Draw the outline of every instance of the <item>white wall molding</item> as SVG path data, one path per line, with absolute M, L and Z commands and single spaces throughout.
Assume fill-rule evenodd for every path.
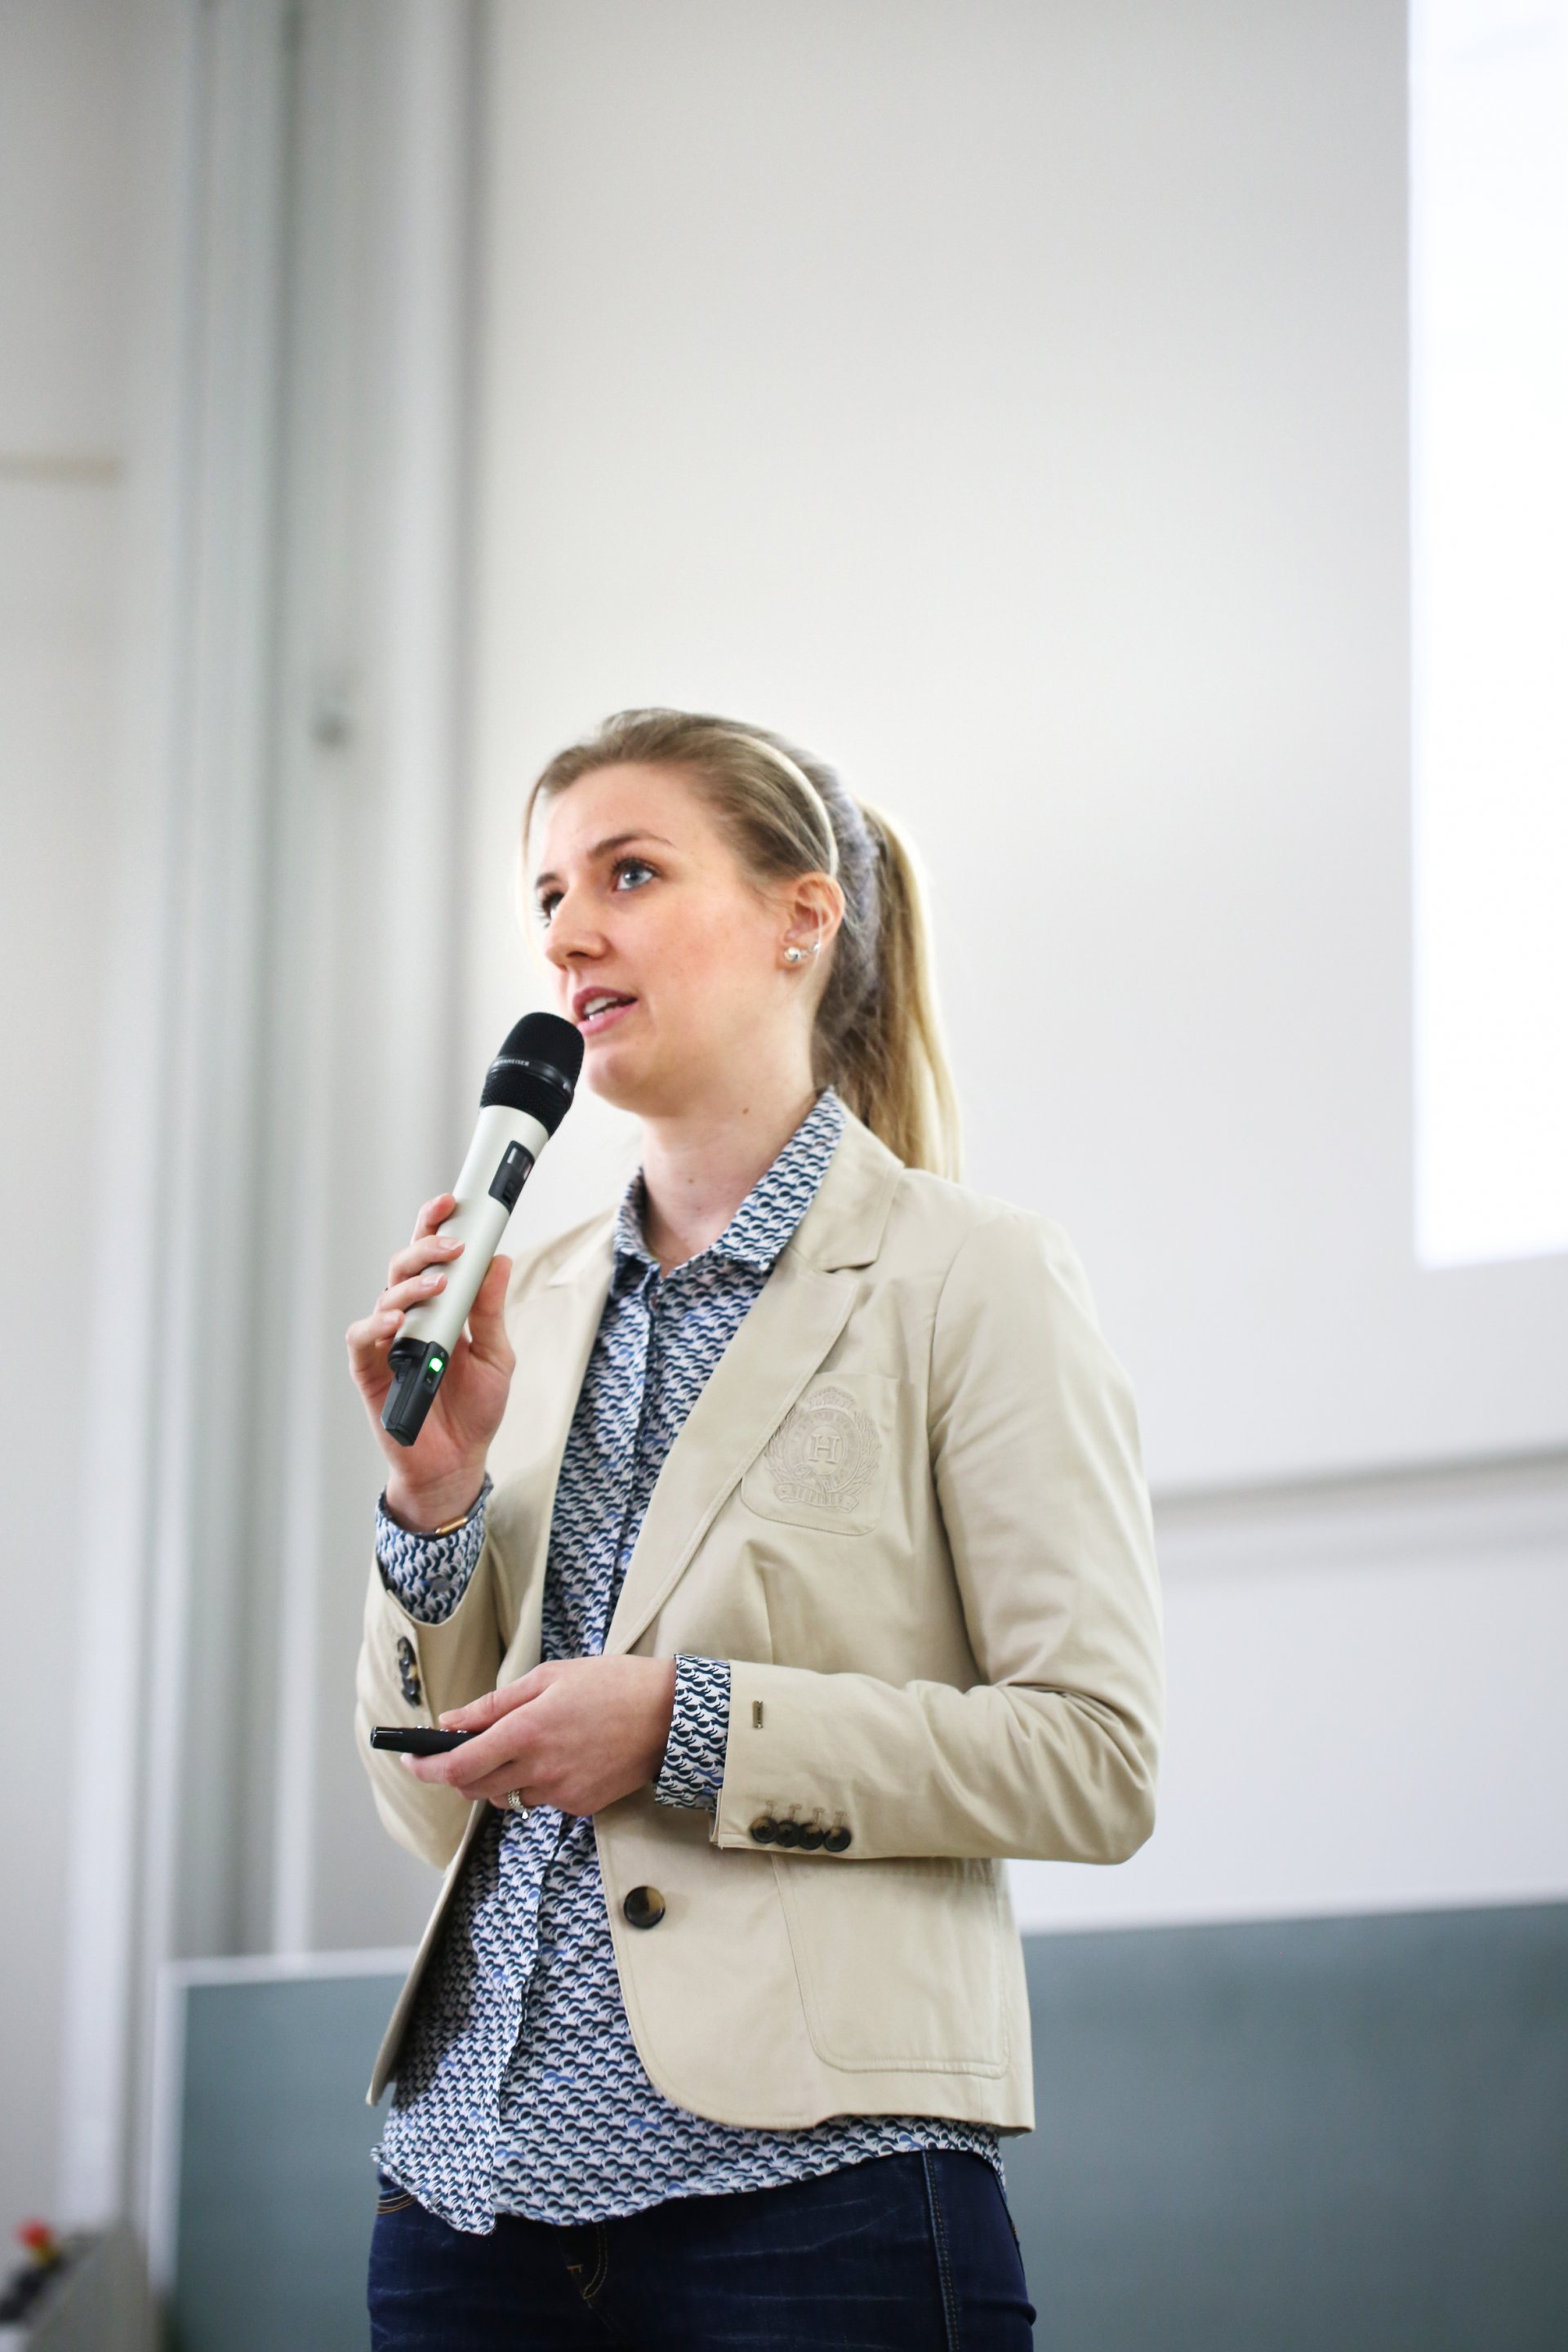
M 133 518 L 126 538 L 126 730 L 113 975 L 101 1067 L 105 1163 L 114 1171 L 102 1228 L 85 1446 L 86 1515 L 61 2143 L 61 2201 L 68 2221 L 96 2224 L 126 2207 L 151 1958 L 168 1947 L 181 1827 L 177 1794 L 190 1560 L 197 1515 L 195 1402 L 205 1385 L 191 1360 L 201 1274 L 210 1239 L 203 1201 L 222 1126 L 202 1028 L 226 997 L 233 965 L 211 967 L 210 903 L 226 878 L 212 770 L 237 750 L 254 802 L 254 745 L 221 739 L 225 712 L 254 680 L 255 646 L 236 677 L 216 648 L 225 626 L 247 635 L 236 598 L 249 591 L 254 637 L 258 584 L 240 576 L 228 521 L 243 538 L 244 482 L 227 479 L 215 516 L 215 489 L 246 453 L 265 477 L 269 419 L 250 402 L 231 415 L 214 394 L 215 330 L 235 337 L 254 366 L 258 301 L 266 313 L 273 255 L 212 250 L 218 223 L 266 236 L 272 215 L 264 138 L 223 139 L 224 100 L 254 73 L 237 112 L 251 132 L 277 98 L 279 77 L 258 35 L 277 11 L 199 10 L 174 0 L 156 17 L 160 53 L 149 65 L 142 179 L 146 204 Z M 244 888 L 223 911 L 243 927 L 252 901 Z M 209 536 L 221 517 L 225 552 L 216 563 Z
M 1297 1482 L 1154 1496 L 1161 1570 L 1167 1578 L 1191 1572 L 1212 1574 L 1226 1569 L 1264 1573 L 1270 1566 L 1351 1559 L 1364 1564 L 1531 1549 L 1568 1556 L 1568 1450 L 1554 1449 L 1524 1455 L 1407 1467 Z
M 134 476 L 119 950 L 109 1034 L 104 1155 L 115 1177 L 103 1233 L 87 1449 L 89 1492 L 62 2114 L 62 2209 L 73 2222 L 146 2210 L 154 1989 L 167 1962 L 313 1939 L 322 1769 L 332 1758 L 318 1664 L 335 1526 L 362 1506 L 362 1460 L 338 1396 L 346 1233 L 414 1200 L 451 1121 L 457 864 L 462 835 L 460 688 L 470 98 L 476 24 L 469 0 L 165 0 L 147 135 L 148 288 L 138 315 L 149 354 Z M 391 976 L 396 1041 L 367 1069 L 366 1018 Z M 398 953 L 405 908 L 417 909 L 418 970 Z
M 358 1460 L 343 1426 L 342 1275 L 353 1227 L 395 1236 L 451 1153 L 459 1089 L 453 1050 L 461 962 L 457 951 L 466 793 L 463 725 L 476 19 L 471 6 L 432 0 L 310 10 L 295 179 L 301 235 L 291 352 L 290 524 L 285 561 L 275 938 L 278 1009 L 268 1085 L 270 1255 L 281 1276 L 275 1317 L 277 1491 L 260 1506 L 279 1574 L 271 1703 L 252 1749 L 274 1792 L 265 1905 L 249 1921 L 250 1941 L 295 1950 L 316 1936 L 322 1740 L 343 1716 L 342 1687 L 322 1683 L 322 1591 L 337 1568 L 331 1496 L 359 1497 Z

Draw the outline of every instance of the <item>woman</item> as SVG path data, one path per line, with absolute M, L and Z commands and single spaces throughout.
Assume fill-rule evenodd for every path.
M 379 2062 L 373 2095 L 395 2077 L 370 2278 L 377 2352 L 478 2352 L 478 2347 L 1024 2347 L 1033 2317 L 1000 2183 L 998 2137 L 1033 2125 L 1027 2004 L 1003 1857 L 1118 1862 L 1150 1832 L 1160 1700 L 1157 1594 L 1132 1406 L 1068 1244 L 1052 1225 L 942 1180 L 954 1138 L 912 870 L 893 832 L 822 763 L 762 730 L 678 711 L 627 711 L 550 763 L 533 790 L 523 834 L 556 1004 L 584 1036 L 586 1083 L 642 1120 L 641 1170 L 617 1210 L 489 1273 L 423 1433 L 407 1453 L 390 1445 L 360 1671 L 360 1726 L 437 1719 L 482 1735 L 440 1759 L 366 1758 L 392 1834 L 448 1875 Z M 348 1332 L 353 1369 L 376 1431 L 401 1316 L 444 1284 L 450 1195 L 427 1202 L 373 1314 Z

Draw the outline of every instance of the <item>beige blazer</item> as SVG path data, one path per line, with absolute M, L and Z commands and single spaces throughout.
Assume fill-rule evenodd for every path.
M 1152 1831 L 1162 1691 L 1159 1609 L 1149 1514 L 1129 1382 L 1100 1334 L 1077 1255 L 1054 1224 L 904 1167 L 852 1118 L 812 1205 L 693 1409 L 658 1477 L 607 1636 L 608 1653 L 699 1654 L 733 1662 L 723 1788 L 715 1814 L 658 1806 L 647 1788 L 600 1811 L 594 1826 L 629 2028 L 651 2082 L 676 2105 L 725 2124 L 794 2128 L 848 2112 L 938 2114 L 1016 2130 L 1033 2124 L 1028 2007 L 1003 1857 L 1114 1864 Z M 369 1725 L 430 1720 L 535 1664 L 553 1487 L 612 1268 L 608 1214 L 518 1260 L 508 1301 L 519 1366 L 490 1465 L 496 1482 L 481 1561 L 454 1615 L 436 1627 L 409 1618 L 372 1568 L 359 1675 L 358 1731 L 382 1817 L 395 1838 L 447 1874 L 377 2061 L 372 2099 L 391 2077 L 417 1985 L 467 1848 L 485 1813 L 367 1747 Z M 663 1917 L 638 1929 L 622 1909 L 630 1889 L 660 1892 Z M 424 1703 L 405 1697 L 398 1644 L 413 1650 Z M 806 1827 L 815 1846 L 782 1849 L 768 1823 Z

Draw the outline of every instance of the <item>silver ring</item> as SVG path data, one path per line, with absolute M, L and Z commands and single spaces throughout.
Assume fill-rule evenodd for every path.
M 507 1792 L 504 1802 L 507 1809 L 521 1814 L 525 1814 L 531 1810 L 523 1797 L 521 1789 L 513 1788 Z

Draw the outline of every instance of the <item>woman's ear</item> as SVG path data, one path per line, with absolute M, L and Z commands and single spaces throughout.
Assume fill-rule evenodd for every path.
M 841 925 L 845 902 L 840 886 L 824 873 L 813 873 L 793 878 L 789 883 L 784 907 L 784 923 L 781 944 L 784 961 L 792 965 L 818 961 Z

